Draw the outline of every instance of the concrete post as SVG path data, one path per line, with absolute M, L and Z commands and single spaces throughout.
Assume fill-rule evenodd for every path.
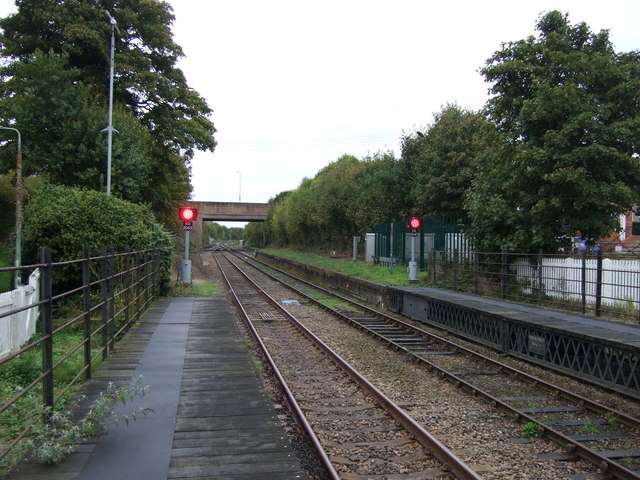
M 415 244 L 416 236 L 412 234 L 411 239 L 411 260 L 409 263 L 409 274 L 408 281 L 417 281 L 417 262 L 415 259 Z
M 182 268 L 181 272 L 182 272 L 181 278 L 183 283 L 191 283 L 191 262 L 189 258 L 189 253 L 190 231 L 185 229 L 185 243 L 184 258 L 182 262 Z
M 357 256 L 358 242 L 359 242 L 361 237 L 357 236 L 354 236 L 353 239 L 353 250 L 352 259 L 353 261 L 357 261 Z

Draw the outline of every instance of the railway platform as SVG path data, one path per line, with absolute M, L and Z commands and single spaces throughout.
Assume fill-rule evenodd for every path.
M 116 347 L 116 353 L 104 362 L 82 389 L 89 401 L 105 389 L 108 382 L 124 384 L 140 376 L 150 390 L 145 396 L 117 407 L 116 414 L 134 412 L 141 407 L 153 410 L 146 416 L 140 416 L 126 424 L 112 425 L 100 436 L 84 443 L 60 465 L 51 466 L 22 462 L 10 476 L 13 480 L 110 480 L 114 478 L 159 480 L 168 479 L 297 479 L 306 478 L 286 436 L 285 429 L 252 363 L 248 348 L 237 327 L 228 300 L 222 297 L 162 299 L 149 309 Z
M 598 383 L 640 399 L 640 326 L 604 320 L 600 318 L 566 312 L 435 288 L 399 287 L 389 289 L 389 309 L 419 321 L 439 327 L 510 354 Z

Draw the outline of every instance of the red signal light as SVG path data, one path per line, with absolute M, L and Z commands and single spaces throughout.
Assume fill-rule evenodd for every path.
M 410 218 L 408 226 L 412 229 L 415 230 L 417 230 L 421 228 L 422 222 L 420 218 L 416 217 L 411 217 L 413 218 Z
M 182 207 L 179 211 L 179 219 L 186 222 L 188 221 L 189 222 L 197 220 L 197 209 L 190 207 Z

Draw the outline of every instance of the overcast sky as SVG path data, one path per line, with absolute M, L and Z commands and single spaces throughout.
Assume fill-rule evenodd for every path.
M 401 135 L 431 124 L 433 115 L 449 102 L 475 111 L 486 103 L 488 86 L 477 71 L 502 44 L 535 34 L 535 25 L 541 13 L 555 9 L 569 14 L 570 23 L 586 22 L 594 33 L 607 28 L 616 51 L 640 50 L 640 0 L 569 0 L 518 2 L 511 0 L 452 0 L 441 2 L 422 0 L 322 0 L 170 0 L 176 19 L 172 29 L 177 43 L 183 47 L 185 56 L 180 63 L 190 86 L 200 93 L 212 107 L 218 145 L 214 152 L 197 153 L 192 166 L 193 200 L 263 202 L 285 190 L 295 189 L 304 177 L 312 177 L 322 168 L 347 152 L 360 158 L 390 149 L 398 156 Z M 0 0 L 0 16 L 15 11 L 14 0 Z
M 176 18 L 173 30 L 177 43 L 184 47 L 185 57 L 180 64 L 191 86 L 207 99 L 212 109 L 218 145 L 214 153 L 199 153 L 193 163 L 194 200 L 221 201 L 264 202 L 281 191 L 295 189 L 304 177 L 312 177 L 322 168 L 346 153 L 361 157 L 392 149 L 398 157 L 401 135 L 432 123 L 433 115 L 448 103 L 475 110 L 486 104 L 488 87 L 478 71 L 503 42 L 514 41 L 535 34 L 535 25 L 542 12 L 556 9 L 568 14 L 572 24 L 584 21 L 596 32 L 608 28 L 616 50 L 625 51 L 640 49 L 640 0 L 570 0 L 518 2 L 511 0 L 452 0 L 441 2 L 422 0 L 323 0 L 219 1 L 171 0 Z

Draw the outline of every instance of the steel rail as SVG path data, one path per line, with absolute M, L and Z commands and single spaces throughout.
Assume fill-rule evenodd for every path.
M 586 397 L 576 394 L 551 383 L 493 359 L 483 354 L 416 326 L 394 316 L 389 315 L 335 292 L 307 281 L 275 267 L 269 265 L 256 259 L 252 260 L 277 271 L 295 280 L 361 309 L 371 315 L 393 323 L 412 332 L 444 344 L 451 348 L 474 356 L 490 364 L 503 371 L 507 371 L 512 374 L 532 383 L 536 383 L 557 394 L 561 395 L 566 399 L 582 403 L 585 407 L 598 414 L 615 414 L 615 420 L 633 428 L 640 428 L 640 419 L 631 416 L 611 408 L 605 406 Z M 368 329 L 341 312 L 326 306 L 309 295 L 284 282 L 276 277 L 264 272 L 287 287 L 292 288 L 311 301 L 327 309 L 361 329 L 386 341 L 385 337 L 372 330 Z M 400 345 L 396 345 L 401 349 L 412 353 Z M 608 390 L 606 386 L 598 385 L 598 387 Z M 620 393 L 615 391 L 616 395 Z
M 321 462 L 328 472 L 330 477 L 334 480 L 339 480 L 340 477 L 319 440 L 316 435 L 280 371 L 250 319 L 249 315 L 242 304 L 236 291 L 218 259 L 215 255 L 213 257 L 224 280 L 232 295 L 234 302 L 240 311 L 243 321 L 265 357 L 284 392 L 290 410 L 295 418 L 296 423 L 303 429 L 308 436 Z
M 306 293 L 269 273 L 262 272 L 315 304 L 372 335 L 380 340 L 406 352 L 442 377 L 471 394 L 483 398 L 491 404 L 510 414 L 518 421 L 538 423 L 543 426 L 542 435 L 566 449 L 571 455 L 581 458 L 598 467 L 609 477 L 624 480 L 640 480 L 640 474 L 629 469 L 617 462 L 591 449 L 532 416 L 515 408 L 469 382 L 441 368 L 424 358 L 416 355 L 403 346 L 362 325 L 345 314 L 326 305 Z M 397 318 L 385 314 L 334 292 L 259 261 L 251 259 L 304 284 L 359 308 L 372 315 L 394 323 L 420 335 L 429 337 L 454 349 L 474 356 L 498 368 L 518 376 L 521 380 L 536 383 L 544 388 L 560 395 L 568 400 L 576 402 L 598 414 L 613 413 L 618 421 L 633 428 L 640 428 L 640 420 L 605 406 L 521 371 L 460 345 L 407 323 Z M 234 253 L 243 261 L 250 264 L 246 259 Z
M 276 308 L 306 337 L 317 347 L 322 351 L 360 386 L 403 427 L 414 436 L 417 441 L 430 451 L 433 456 L 437 459 L 460 480 L 479 480 L 483 478 L 477 474 L 450 450 L 426 430 L 400 407 L 372 384 L 356 370 L 316 336 L 265 291 L 261 288 L 236 265 L 230 262 L 248 281 L 252 283 L 269 302 Z

